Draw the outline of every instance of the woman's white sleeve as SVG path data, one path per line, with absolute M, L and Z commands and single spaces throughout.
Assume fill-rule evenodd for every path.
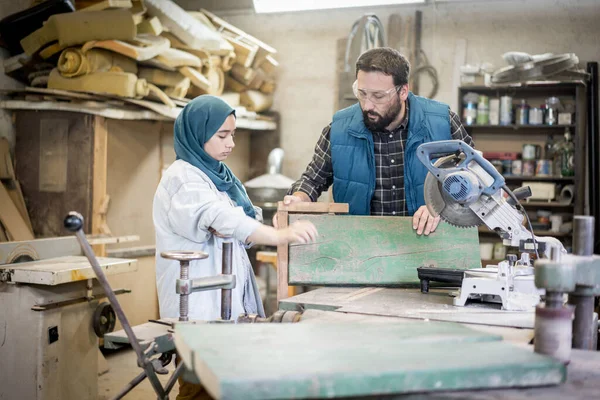
M 197 182 L 189 182 L 182 185 L 180 189 L 175 193 L 171 199 L 168 217 L 172 230 L 177 234 L 190 240 L 198 242 L 205 242 L 212 236 L 208 228 L 212 228 L 223 236 L 232 237 L 243 242 L 253 233 L 261 223 L 245 214 L 242 207 L 234 207 L 228 202 L 218 198 L 217 193 L 206 184 Z

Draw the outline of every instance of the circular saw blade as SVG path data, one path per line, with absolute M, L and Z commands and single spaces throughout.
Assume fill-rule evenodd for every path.
M 462 206 L 451 199 L 441 188 L 441 183 L 430 173 L 428 173 L 425 180 L 424 187 L 424 195 L 427 207 L 431 215 L 437 216 L 438 215 L 446 222 L 454 226 L 467 228 L 481 225 L 483 222 L 470 208 Z M 456 166 L 455 156 L 448 156 L 439 159 L 435 164 L 436 167 L 441 168 Z

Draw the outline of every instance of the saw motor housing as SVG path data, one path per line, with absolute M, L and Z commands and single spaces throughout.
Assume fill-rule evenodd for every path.
M 545 243 L 543 252 L 549 259 L 551 247 L 557 247 L 565 253 L 563 245 L 557 239 L 549 237 L 536 237 L 522 225 L 526 215 L 516 200 L 513 205 L 503 196 L 502 188 L 508 193 L 512 193 L 507 187 L 503 176 L 478 152 L 463 141 L 457 140 L 449 140 L 421 144 L 417 151 L 417 156 L 429 171 L 424 184 L 424 198 L 430 213 L 455 226 L 468 228 L 484 224 L 491 230 L 496 232 L 503 240 L 504 245 L 534 253 L 538 243 Z

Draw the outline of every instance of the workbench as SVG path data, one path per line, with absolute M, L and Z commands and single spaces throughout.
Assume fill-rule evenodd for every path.
M 588 399 L 598 397 L 600 356 L 597 352 L 573 351 L 569 367 L 556 359 L 533 352 L 535 314 L 533 307 L 526 311 L 504 311 L 499 304 L 473 301 L 462 307 L 452 305 L 456 288 L 442 287 L 438 281 L 424 294 L 419 287 L 418 266 L 463 270 L 480 267 L 476 230 L 459 230 L 442 223 L 430 236 L 416 236 L 409 218 L 388 218 L 357 216 L 333 216 L 333 212 L 344 212 L 343 205 L 308 205 L 279 207 L 279 222 L 290 223 L 300 219 L 312 221 L 321 233 L 315 243 L 278 247 L 279 309 L 286 312 L 301 312 L 302 316 L 286 319 L 294 324 L 274 323 L 220 324 L 175 324 L 175 345 L 187 369 L 194 373 L 215 399 L 345 398 L 418 398 L 505 399 L 509 398 L 548 399 Z M 318 286 L 316 290 L 287 298 L 288 285 Z

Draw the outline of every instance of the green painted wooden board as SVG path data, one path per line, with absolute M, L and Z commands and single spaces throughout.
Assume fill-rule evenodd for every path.
M 289 214 L 290 222 L 301 219 L 312 221 L 319 229 L 319 238 L 315 243 L 307 245 L 289 245 L 288 279 L 289 285 L 396 286 L 400 287 L 415 286 L 419 284 L 417 268 L 421 266 L 434 266 L 440 268 L 470 269 L 481 267 L 478 232 L 476 228 L 463 229 L 441 222 L 435 232 L 427 236 L 418 236 L 412 228 L 412 217 L 391 218 L 387 217 L 315 215 Z
M 188 369 L 192 370 L 215 399 L 275 399 L 326 398 L 422 392 L 462 389 L 541 386 L 563 383 L 566 376 L 565 366 L 552 359 L 501 341 L 499 336 L 475 331 L 457 324 L 434 322 L 360 324 L 356 323 L 300 323 L 293 324 L 186 325 L 178 324 L 175 329 L 175 344 Z

